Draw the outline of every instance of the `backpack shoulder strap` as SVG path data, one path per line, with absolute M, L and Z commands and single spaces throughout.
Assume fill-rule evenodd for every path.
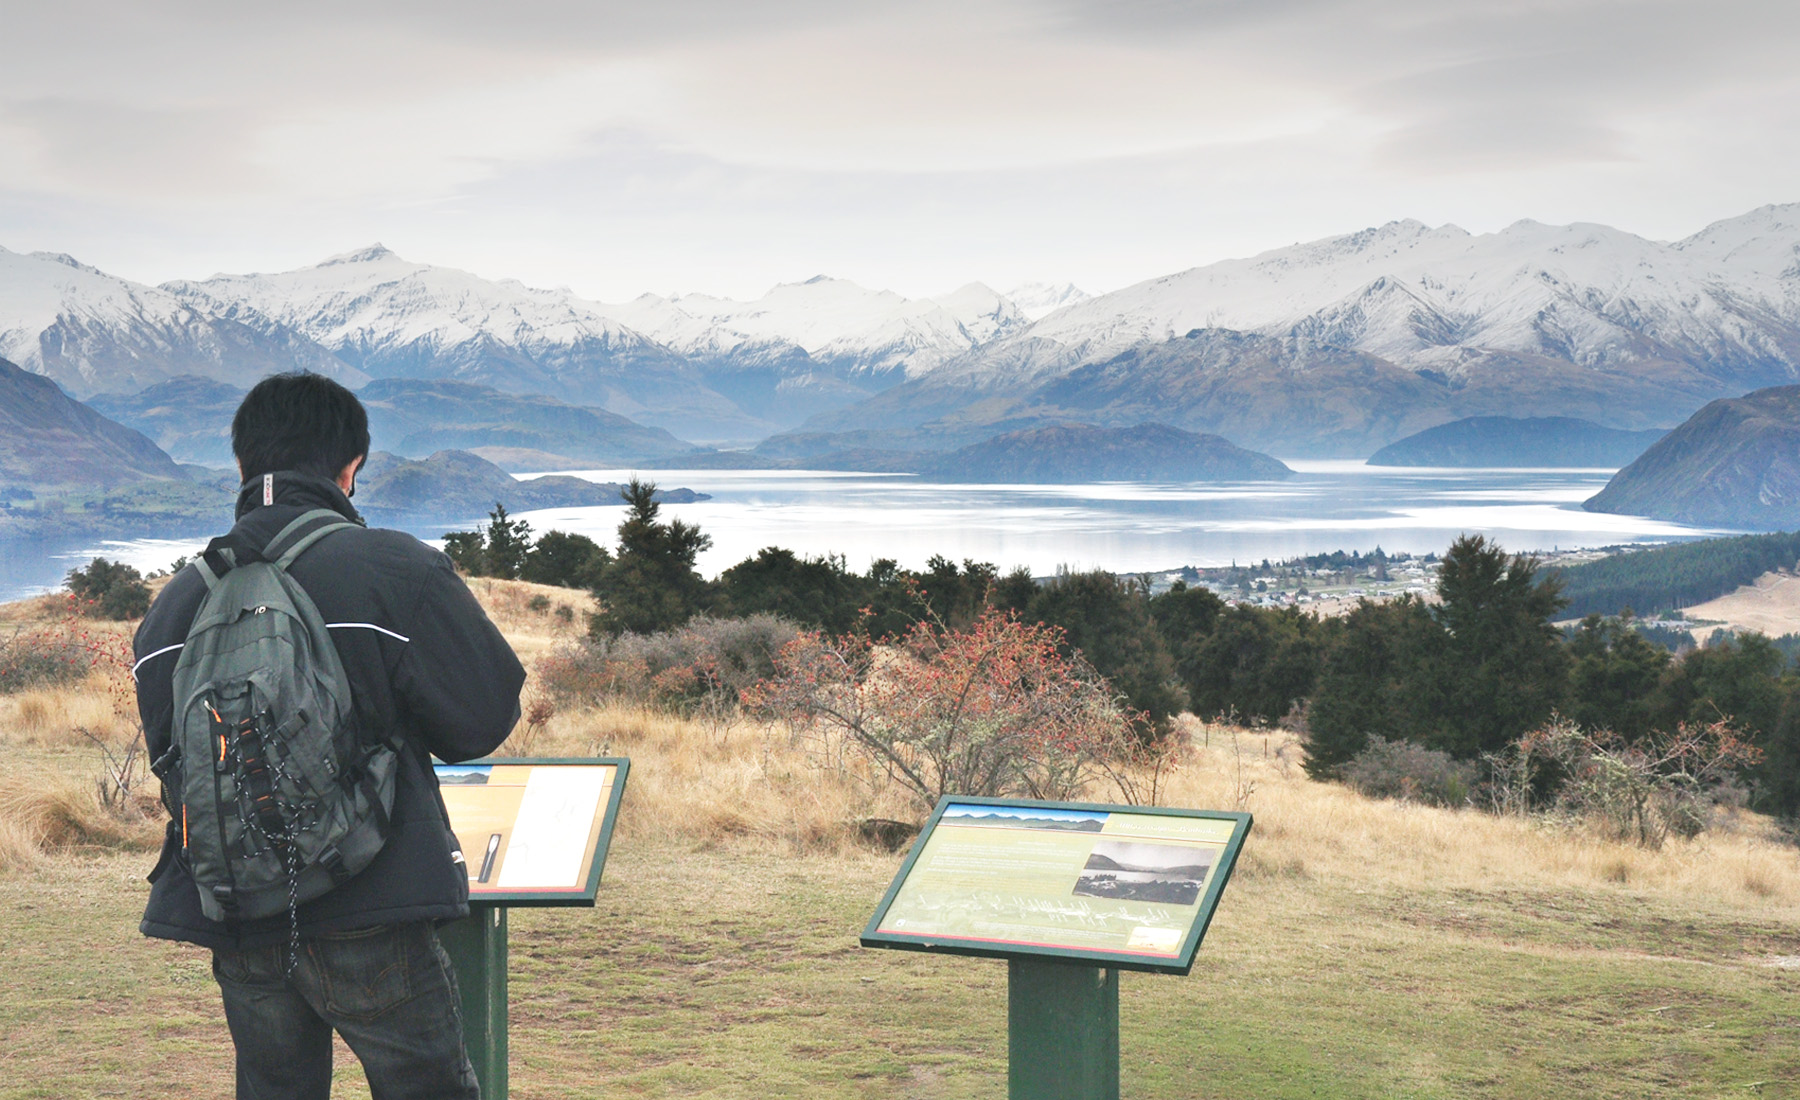
M 261 557 L 285 572 L 295 560 L 321 538 L 338 530 L 353 528 L 358 526 L 333 510 L 321 508 L 305 512 L 287 525 L 262 549 Z
M 249 543 L 234 531 L 212 539 L 194 562 L 209 590 L 213 589 L 225 575 L 240 565 L 263 560 L 256 547 Z

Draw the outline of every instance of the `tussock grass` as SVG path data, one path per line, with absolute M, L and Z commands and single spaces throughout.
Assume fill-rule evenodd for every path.
M 32 746 L 78 746 L 91 744 L 83 729 L 111 743 L 129 738 L 135 731 L 134 719 L 120 713 L 112 686 L 105 675 L 93 674 L 74 684 L 30 689 L 10 695 L 0 695 L 0 741 Z
M 913 815 L 901 792 L 880 783 L 864 770 L 822 768 L 786 730 L 742 719 L 703 721 L 632 706 L 617 705 L 555 714 L 535 730 L 523 723 L 499 753 L 535 756 L 628 756 L 633 764 L 619 826 L 622 835 L 663 842 L 712 845 L 735 841 L 794 852 L 844 852 L 858 846 L 856 823 L 866 818 Z
M 39 835 L 23 822 L 0 816 L 0 878 L 10 874 L 35 871 L 43 867 L 46 861 Z
M 65 592 L 54 592 L 22 600 L 0 603 L 0 627 L 54 622 L 66 616 L 69 605 L 69 595 Z
M 1166 804 L 1236 810 L 1240 790 L 1251 787 L 1243 806 L 1257 816 L 1242 870 L 1247 874 L 1302 874 L 1403 890 L 1485 890 L 1501 886 L 1547 890 L 1628 887 L 1633 890 L 1711 898 L 1718 904 L 1781 908 L 1800 920 L 1800 851 L 1782 839 L 1767 819 L 1742 811 L 1720 812 L 1718 826 L 1689 842 L 1674 838 L 1656 852 L 1607 838 L 1583 826 L 1492 815 L 1469 808 L 1453 809 L 1366 798 L 1344 785 L 1313 781 L 1299 766 L 1299 749 L 1286 735 L 1213 728 L 1169 782 Z
M 469 577 L 464 579 L 490 617 L 506 636 L 522 660 L 530 661 L 545 654 L 561 643 L 586 635 L 588 616 L 598 609 L 590 593 L 583 590 L 497 578 Z M 567 609 L 566 618 L 558 609 Z
M 50 853 L 102 849 L 151 850 L 160 844 L 163 833 L 162 814 L 153 794 L 137 792 L 121 807 L 108 807 L 102 802 L 97 784 L 75 776 L 62 775 L 35 779 L 13 775 L 0 781 L 0 828 L 7 838 L 0 846 L 29 844 L 39 852 Z

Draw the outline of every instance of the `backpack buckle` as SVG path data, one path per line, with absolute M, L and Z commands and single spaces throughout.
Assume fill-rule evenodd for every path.
M 326 869 L 332 880 L 334 886 L 340 885 L 352 876 L 345 865 L 341 854 L 335 845 L 326 848 L 318 855 L 318 863 Z

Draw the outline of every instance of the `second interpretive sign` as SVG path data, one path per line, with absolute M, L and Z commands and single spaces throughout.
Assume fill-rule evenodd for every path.
M 1251 814 L 1240 813 L 949 796 L 941 800 L 861 938 L 864 945 L 1003 957 L 1060 957 L 1128 969 L 1187 973 L 1252 822 Z

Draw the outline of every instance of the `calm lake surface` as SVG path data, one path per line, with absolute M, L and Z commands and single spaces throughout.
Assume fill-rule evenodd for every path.
M 1723 532 L 1634 517 L 1585 513 L 1578 505 L 1605 485 L 1612 470 L 1379 468 L 1357 462 L 1289 460 L 1297 475 L 1286 482 L 1217 484 L 1117 482 L 1066 485 L 936 484 L 906 476 L 796 471 L 595 470 L 574 472 L 596 481 L 621 481 L 634 474 L 668 487 L 686 487 L 712 495 L 709 501 L 665 506 L 665 513 L 699 525 L 714 540 L 699 566 L 709 576 L 773 544 L 811 555 L 839 553 L 858 571 L 882 556 L 916 568 L 933 554 L 1025 567 L 1042 576 L 1061 566 L 1139 571 L 1279 559 L 1334 550 L 1440 552 L 1461 532 L 1484 533 L 1510 550 L 1527 551 L 1699 537 Z M 135 540 L 64 545 L 14 544 L 0 546 L 0 599 L 54 587 L 68 569 L 100 553 L 150 570 L 201 547 L 205 540 Z M 621 514 L 619 509 L 590 507 L 522 512 L 537 533 L 554 528 L 581 533 L 611 545 Z M 434 538 L 449 527 L 438 523 L 413 533 Z M 463 527 L 479 527 L 485 517 L 470 516 Z

